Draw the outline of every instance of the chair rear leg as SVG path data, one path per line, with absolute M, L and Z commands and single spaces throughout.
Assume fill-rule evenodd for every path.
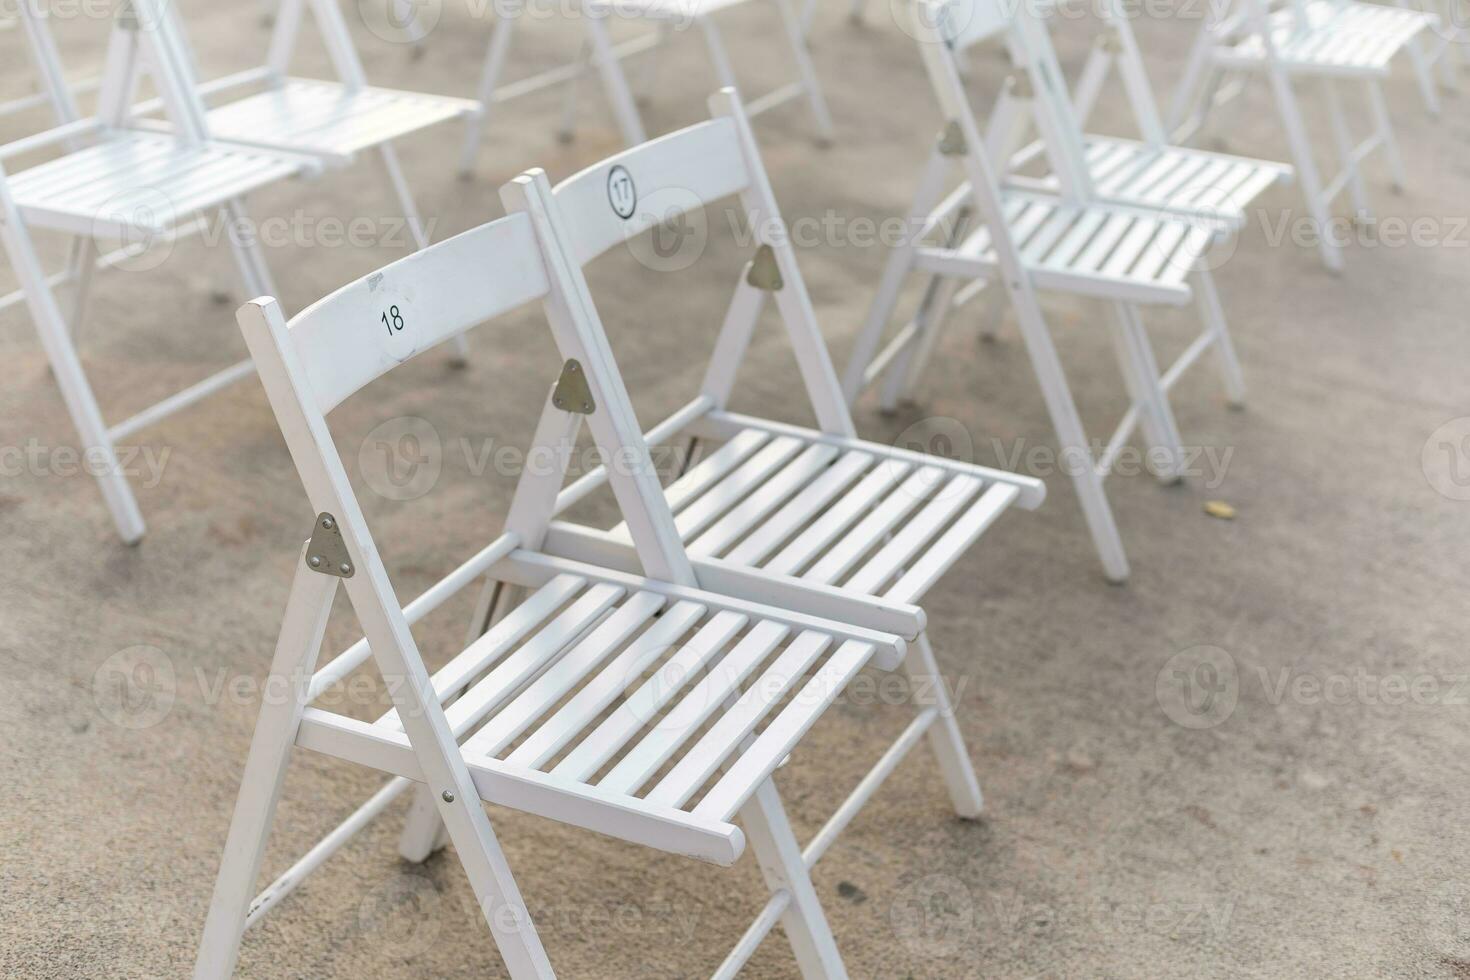
M 961 818 L 972 819 L 978 817 L 983 810 L 983 796 L 967 749 L 955 717 L 954 706 L 950 701 L 947 688 L 938 668 L 926 631 L 920 634 L 916 642 L 909 646 L 904 668 L 916 692 L 920 685 L 932 685 L 932 705 L 937 711 L 937 715 L 927 734 L 956 812 Z
M 98 250 L 95 240 L 90 236 L 82 235 L 73 241 L 68 263 L 69 277 L 73 282 L 68 320 L 68 330 L 74 344 L 80 343 L 96 268 Z
M 1208 113 L 1208 108 L 1195 101 L 1207 73 L 1219 71 L 1212 65 L 1210 54 L 1214 41 L 1209 23 L 1203 24 L 1192 45 L 1184 73 L 1174 93 L 1169 110 L 1168 127 L 1173 139 L 1178 140 L 1181 132 L 1190 122 L 1190 112 L 1198 104 L 1200 114 Z
M 804 980 L 832 980 L 848 976 L 816 893 L 798 843 L 791 828 L 773 781 L 767 778 L 740 812 L 745 832 L 768 886 L 773 892 L 785 890 L 792 897 L 781 917 L 781 923 L 795 954 L 799 970 Z
M 1431 117 L 1439 118 L 1441 114 L 1441 105 L 1431 59 L 1426 54 L 1422 46 L 1422 36 L 1415 36 L 1407 42 L 1406 49 L 1424 102 Z
M 656 28 L 658 38 L 656 44 L 645 55 L 644 67 L 639 82 L 637 98 L 638 104 L 645 107 L 650 104 L 657 85 L 663 50 L 667 44 L 672 30 L 667 21 L 660 21 Z
M 580 98 L 580 86 L 583 70 L 591 65 L 592 55 L 590 41 L 584 41 L 580 49 L 576 63 L 578 70 L 563 86 L 561 111 L 557 131 L 558 142 L 567 143 L 574 141 L 576 116 Z
M 800 81 L 816 123 L 818 145 L 831 145 L 834 138 L 834 128 L 827 103 L 806 42 L 806 30 L 792 5 L 792 0 L 775 0 L 799 75 Z
M 877 352 L 883 332 L 897 305 L 903 284 L 914 263 L 913 248 L 902 244 L 890 252 L 873 301 L 858 335 L 843 378 L 843 393 L 850 405 L 855 404 L 864 389 L 868 368 Z
M 310 570 L 303 547 L 291 588 L 270 673 L 290 686 L 291 698 L 265 698 L 255 729 L 195 965 L 194 980 L 225 980 L 233 974 L 255 887 L 286 772 L 339 579 Z
M 1114 302 L 1112 321 L 1119 365 L 1133 403 L 1138 409 L 1141 428 L 1152 450 L 1157 450 L 1163 459 L 1154 472 L 1161 482 L 1172 483 L 1179 480 L 1183 457 L 1182 441 L 1153 353 L 1136 307 L 1132 303 Z
M 593 50 L 593 59 L 601 77 L 625 143 L 630 148 L 646 141 L 645 131 L 637 107 L 621 65 L 610 39 L 604 18 L 582 14 Z
M 398 850 L 403 858 L 414 863 L 422 863 L 449 843 L 448 831 L 440 817 L 432 794 L 426 785 L 415 787 L 409 810 L 399 837 Z M 522 591 L 520 587 L 508 585 L 498 580 L 487 580 L 483 586 L 466 637 L 465 646 L 471 644 L 519 603 Z
M 1349 130 L 1339 91 L 1334 81 L 1329 78 L 1323 78 L 1323 86 L 1329 111 L 1329 119 L 1334 141 L 1341 164 L 1348 175 L 1348 184 L 1356 219 L 1365 220 L 1371 217 L 1371 207 L 1367 196 L 1366 187 Z
M 1366 84 L 1367 94 L 1377 133 L 1382 143 L 1386 159 L 1389 167 L 1394 191 L 1402 193 L 1406 185 L 1405 169 L 1381 85 L 1377 80 L 1369 80 Z
M 1195 284 L 1198 304 L 1207 329 L 1214 338 L 1215 353 L 1228 405 L 1233 408 L 1243 408 L 1246 400 L 1246 388 L 1242 370 L 1229 332 L 1228 325 L 1211 272 L 1202 268 L 1195 273 Z
M 1288 141 L 1297 178 L 1309 213 L 1318 231 L 1319 252 L 1326 268 L 1336 275 L 1343 269 L 1342 249 L 1330 239 L 1331 218 L 1324 195 L 1324 189 L 1295 96 L 1285 72 L 1277 66 L 1267 66 L 1267 76 Z
M 902 287 L 914 265 L 919 244 L 916 234 L 939 197 L 945 174 L 949 169 L 949 160 L 937 147 L 931 154 L 920 179 L 919 188 L 907 217 L 907 238 L 890 250 L 874 299 L 862 326 L 843 376 L 842 387 L 844 396 L 850 405 L 855 403 L 864 388 L 864 381 L 868 368 L 877 352 L 883 331 L 896 308 Z
M 954 297 L 960 283 L 957 278 L 935 276 L 916 316 L 916 333 L 913 340 L 892 365 L 881 391 L 880 408 L 885 413 L 894 411 L 901 400 L 909 397 L 929 361 L 953 306 Z
M 481 106 L 480 113 L 466 118 L 465 138 L 461 153 L 460 174 L 465 178 L 472 176 L 496 89 L 505 64 L 514 30 L 514 19 L 509 17 L 498 18 L 489 43 L 477 94 Z
M 95 477 L 119 535 L 125 544 L 137 543 L 145 533 L 145 525 L 135 497 L 117 459 L 114 445 L 67 329 L 65 318 L 7 189 L 0 182 L 0 237 L 25 294 L 26 302 L 66 406 L 89 460 L 93 460 Z
M 1116 583 L 1126 582 L 1130 571 L 1124 547 L 1103 486 L 1103 475 L 1098 470 L 1054 345 L 1033 295 L 1028 291 L 1012 294 L 1016 305 L 1017 323 L 1044 398 L 1061 449 L 1063 468 L 1071 475 L 1088 527 L 1107 578 Z

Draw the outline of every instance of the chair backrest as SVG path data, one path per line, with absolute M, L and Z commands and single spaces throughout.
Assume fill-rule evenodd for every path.
M 1040 312 L 1032 282 L 1024 267 L 1003 206 L 996 164 L 989 159 L 985 142 L 969 103 L 956 61 L 935 26 L 939 20 L 931 13 L 926 15 L 917 8 L 924 3 L 942 3 L 946 0 L 919 0 L 911 6 L 911 28 L 946 122 L 955 128 L 963 146 L 958 158 L 968 185 L 969 195 L 990 233 L 990 241 L 997 258 L 1003 284 L 1015 303 L 1019 317 L 1040 321 Z
M 647 575 L 688 585 L 694 581 L 641 436 L 622 421 L 633 416 L 622 390 L 602 377 L 597 339 L 581 318 L 577 301 L 567 296 L 565 277 L 549 271 L 562 259 L 531 213 L 515 213 L 410 255 L 332 293 L 287 322 L 277 302 L 265 297 L 242 306 L 237 319 L 314 510 L 335 515 L 352 558 L 379 596 L 354 596 L 374 603 L 380 613 L 396 623 L 403 611 L 389 600 L 394 593 L 327 425 L 327 415 L 342 401 L 388 371 L 461 332 L 532 301 L 541 300 L 561 354 L 586 366 L 585 380 L 596 408 L 589 413 L 557 409 L 548 396 L 533 453 L 546 441 L 552 457 L 565 464 L 567 447 L 547 434 L 554 432 L 574 441 L 584 413 L 595 444 L 610 461 L 609 478 Z M 553 497 L 565 475 L 528 467 L 517 488 L 517 501 L 528 491 Z M 522 535 L 522 546 L 537 547 L 545 524 Z
M 1079 125 L 1085 125 L 1106 73 L 1114 64 L 1118 69 L 1139 134 L 1143 141 L 1156 146 L 1164 146 L 1168 141 L 1164 124 L 1129 16 L 1120 0 L 1103 0 L 1099 11 L 1114 43 L 1095 46 L 1078 87 L 1079 92 L 1086 86 L 1091 90 L 1075 97 L 1074 109 Z M 1044 32 L 1046 41 L 1050 43 L 1050 32 Z
M 268 48 L 266 66 L 272 78 L 278 80 L 288 74 L 290 61 L 294 53 L 305 11 L 308 4 L 338 80 L 351 89 L 367 86 L 366 74 L 351 37 L 349 28 L 337 0 L 281 0 Z
M 745 191 L 751 184 L 736 126 L 730 118 L 715 118 L 644 143 L 592 166 L 559 183 L 554 190 L 571 259 L 581 268 L 614 247 L 680 215 Z M 650 201 L 658 202 L 658 208 L 648 206 Z
M 709 99 L 714 118 L 615 155 L 563 181 L 554 189 L 556 233 L 572 263 L 579 291 L 592 303 L 581 267 L 613 248 L 681 215 L 736 195 L 759 253 L 765 250 L 779 272 L 781 287 L 772 291 L 818 423 L 822 430 L 851 436 L 855 430 L 784 225 L 744 111 L 733 89 L 721 90 Z M 726 353 L 738 362 L 763 299 L 760 290 L 742 275 L 731 309 L 747 309 L 749 316 L 726 316 L 703 391 L 723 407 L 738 364 L 721 362 Z M 588 316 L 601 325 L 594 308 Z
M 546 295 L 549 285 L 529 220 L 523 215 L 486 224 L 410 255 L 381 270 L 345 286 L 301 311 L 290 322 L 289 340 L 310 385 L 317 410 L 325 415 L 349 396 L 394 367 L 486 320 Z
M 1002 37 L 1013 62 L 1023 71 L 1030 93 L 1029 108 L 1044 142 L 1045 152 L 1066 196 L 1086 201 L 1094 194 L 1084 152 L 1082 126 L 1072 107 L 1068 85 L 1045 27 L 1026 4 L 1008 0 L 916 0 L 910 7 L 915 35 L 927 61 L 937 57 L 948 61 L 956 70 L 929 74 L 946 115 L 954 119 L 959 112 L 977 118 L 964 86 L 955 53 L 966 46 L 991 37 Z

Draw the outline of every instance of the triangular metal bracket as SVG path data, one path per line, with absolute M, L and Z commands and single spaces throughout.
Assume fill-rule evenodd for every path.
M 355 574 L 355 568 L 349 556 L 336 520 L 332 514 L 324 512 L 317 516 L 313 532 L 307 548 L 307 563 L 312 570 L 332 577 L 349 578 Z
M 746 279 L 747 283 L 756 288 L 770 292 L 778 291 L 783 288 L 784 282 L 772 247 L 768 244 L 762 244 L 758 249 L 750 264 Z
M 940 154 L 946 156 L 964 156 L 967 151 L 966 141 L 958 121 L 952 120 L 946 126 L 939 136 L 937 146 Z
M 576 359 L 567 359 L 552 394 L 553 405 L 560 410 L 577 414 L 590 415 L 595 411 L 596 406 L 583 368 Z

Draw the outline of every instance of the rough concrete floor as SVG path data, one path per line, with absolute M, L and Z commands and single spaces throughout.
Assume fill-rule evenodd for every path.
M 1378 162 L 1367 169 L 1379 216 L 1424 220 L 1420 244 L 1352 246 L 1342 278 L 1326 275 L 1313 252 L 1270 235 L 1301 212 L 1292 187 L 1273 191 L 1217 274 L 1252 392 L 1245 412 L 1227 411 L 1209 369 L 1185 379 L 1174 402 L 1186 441 L 1217 454 L 1181 487 L 1133 476 L 1109 485 L 1135 569 L 1127 588 L 1103 583 L 1068 482 L 1055 476 L 1043 511 L 1008 515 L 926 602 L 940 660 L 961 691 L 960 720 L 988 795 L 983 821 L 954 820 L 930 756 L 916 752 L 818 868 L 815 877 L 851 974 L 864 977 L 1470 977 L 1465 559 L 1470 547 L 1467 477 L 1470 125 L 1463 94 L 1431 122 L 1405 75 L 1387 86 L 1411 179 L 1396 196 Z M 139 496 L 151 530 L 139 548 L 118 545 L 92 483 L 51 453 L 75 440 L 27 316 L 0 315 L 3 586 L 1 609 L 0 976 L 33 978 L 166 977 L 189 971 L 297 548 L 312 516 L 257 383 L 249 382 L 147 431 L 137 444 L 167 463 Z M 568 977 L 705 976 L 742 931 L 764 895 L 751 859 L 726 872 L 508 811 L 491 814 L 560 974 Z M 350 467 L 373 426 L 402 415 L 427 419 L 442 440 L 443 472 L 431 493 L 404 505 L 363 493 L 402 596 L 409 597 L 498 530 L 512 478 L 475 470 L 462 446 L 523 445 L 557 361 L 539 316 L 477 333 L 467 373 L 428 355 L 344 406 L 337 429 Z M 491 977 L 504 972 L 452 852 L 416 868 L 395 857 L 400 802 L 246 938 L 240 977 Z M 903 211 L 938 121 L 912 42 L 877 3 L 866 27 L 850 27 L 836 1 L 821 9 L 813 45 L 841 136 L 832 150 L 813 150 L 807 116 L 793 105 L 758 123 L 767 163 L 788 219 L 880 220 Z M 195 241 L 179 245 L 160 269 L 102 276 L 82 349 L 102 403 L 113 419 L 239 356 L 230 271 L 226 250 Z M 680 278 L 652 273 L 620 253 L 595 268 L 593 289 L 645 421 L 681 404 L 698 380 L 742 251 L 717 220 L 705 256 Z M 606 110 L 587 85 L 575 143 L 554 140 L 558 96 L 548 92 L 497 111 L 474 183 L 453 178 L 460 131 L 446 126 L 403 143 L 403 160 L 440 237 L 500 214 L 498 184 L 531 164 L 562 177 L 618 148 Z M 1054 444 L 1050 425 L 1012 323 L 989 345 L 976 342 L 979 313 L 958 317 L 924 385 L 922 404 L 888 420 L 863 402 L 860 429 L 882 441 L 931 416 L 955 421 L 982 463 Z M 403 252 L 401 240 L 356 249 L 330 242 L 331 221 L 395 213 L 372 160 L 319 181 L 273 188 L 250 203 L 255 216 L 298 215 L 306 233 L 269 249 L 285 302 L 294 309 Z M 907 720 L 904 708 L 848 703 L 824 720 L 779 780 L 797 832 L 807 837 Z M 380 83 L 468 96 L 487 40 L 486 26 L 452 3 L 416 60 L 353 23 L 370 76 Z M 302 753 L 292 770 L 265 866 L 276 874 L 377 786 L 377 776 Z M 801 251 L 802 266 L 840 366 L 885 256 L 840 234 Z M 1123 406 L 1102 309 L 1055 302 L 1051 320 L 1087 424 L 1100 436 Z M 207 74 L 251 65 L 266 42 L 258 6 L 195 3 L 184 9 Z M 701 118 L 710 78 L 699 38 L 685 34 L 667 54 L 646 114 L 653 133 Z M 752 349 L 738 405 L 805 418 L 785 342 L 769 325 Z M 787 60 L 770 43 L 769 9 L 731 12 L 727 43 L 756 91 L 786 78 Z M 1268 156 L 1285 152 L 1261 91 L 1220 120 L 1229 148 Z M 1178 76 L 1193 24 L 1142 18 L 1138 27 L 1160 92 Z M 547 64 L 576 50 L 574 27 L 542 19 L 522 31 L 517 68 Z M 417 630 L 426 655 L 438 663 L 461 637 L 468 599 L 450 604 Z M 66 53 L 80 69 L 98 54 L 104 24 L 81 16 L 60 24 Z M 1193 322 L 1186 311 L 1149 315 L 1159 350 L 1179 351 Z M 779 933 L 751 961 L 752 978 L 795 974 Z M 0 33 L 4 92 L 25 90 L 20 37 Z M 1068 69 L 1080 67 L 1091 25 L 1079 20 L 1056 31 Z M 1205 728 L 1179 701 L 1186 680 L 1217 695 Z M 974 62 L 976 91 L 995 92 L 1003 67 L 987 55 Z M 1096 128 L 1123 127 L 1121 96 L 1109 92 Z M 344 607 L 328 635 L 334 650 L 356 637 Z M 1232 523 L 1202 513 L 1211 498 L 1238 509 Z M 40 124 L 33 116 L 3 121 L 7 139 Z M 306 43 L 301 62 L 324 71 L 319 50 Z M 344 709 L 373 714 L 373 696 Z

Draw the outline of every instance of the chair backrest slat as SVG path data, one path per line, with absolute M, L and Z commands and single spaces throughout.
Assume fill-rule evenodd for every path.
M 576 174 L 556 186 L 557 197 L 565 213 L 576 216 L 567 246 L 575 264 L 582 266 L 613 247 L 661 223 L 716 200 L 740 193 L 751 184 L 734 122 L 723 118 L 701 123 L 627 150 Z
M 319 410 L 325 414 L 356 391 L 393 367 L 477 324 L 545 295 L 550 288 L 533 229 L 527 216 L 517 214 L 483 225 L 410 255 L 341 288 L 298 314 L 290 323 L 291 340 L 308 375 Z

